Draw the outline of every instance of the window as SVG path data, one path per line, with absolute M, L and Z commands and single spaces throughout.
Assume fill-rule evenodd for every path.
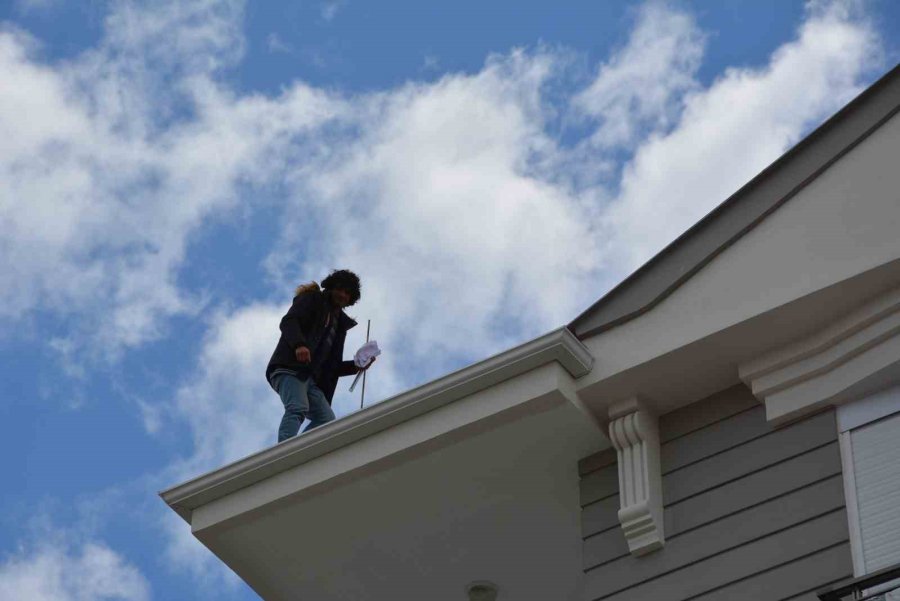
M 900 385 L 875 394 L 857 402 L 840 407 L 837 413 L 851 542 L 855 576 L 862 576 L 900 563 Z M 900 591 L 886 594 L 885 599 L 900 599 Z

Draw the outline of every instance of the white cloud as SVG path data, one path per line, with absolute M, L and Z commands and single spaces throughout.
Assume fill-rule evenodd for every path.
M 640 135 L 646 136 L 646 132 L 667 127 L 678 115 L 684 94 L 698 86 L 694 78 L 703 56 L 704 36 L 690 14 L 672 8 L 660 2 L 651 2 L 640 7 L 636 24 L 625 46 L 599 67 L 596 77 L 588 87 L 573 97 L 572 103 L 577 112 L 601 122 L 590 139 L 591 144 L 604 148 L 633 144 Z
M 292 54 L 293 50 L 292 46 L 286 42 L 276 33 L 272 32 L 266 37 L 266 44 L 270 53 Z
M 440 66 L 440 60 L 437 56 L 430 54 L 424 56 L 422 65 L 421 70 L 426 71 L 438 71 Z
M 621 191 L 607 215 L 611 257 L 630 270 L 639 266 L 787 150 L 811 126 L 838 109 L 861 90 L 859 79 L 876 60 L 877 38 L 872 28 L 841 3 L 810 9 L 807 19 L 802 23 L 796 39 L 779 47 L 762 68 L 729 69 L 708 88 L 692 91 L 684 98 L 685 110 L 671 133 L 650 136 L 637 147 L 633 158 L 626 166 L 620 183 Z
M 320 244 L 306 263 L 306 273 L 323 273 L 327 267 L 349 266 L 359 271 L 364 280 L 364 297 L 388 350 L 434 374 L 435 358 L 454 353 L 480 355 L 563 323 L 583 299 L 578 288 L 597 263 L 588 225 L 577 200 L 566 188 L 531 175 L 531 164 L 556 148 L 545 132 L 541 88 L 553 68 L 552 56 L 518 53 L 492 59 L 479 74 L 448 76 L 431 85 L 413 85 L 359 103 L 352 129 L 360 128 L 363 134 L 344 141 L 328 160 L 294 174 L 296 215 L 315 209 L 325 228 Z M 287 256 L 297 224 L 287 223 L 284 242 L 273 257 Z
M 187 2 L 176 0 L 160 0 L 151 4 L 137 0 L 122 0 L 114 5 L 106 20 L 106 36 L 101 51 L 101 58 L 107 61 L 112 57 L 105 53 L 112 49 L 116 54 L 114 61 L 122 61 L 129 67 L 143 68 L 147 72 L 164 68 L 174 68 L 189 74 L 208 73 L 232 64 L 243 56 L 244 40 L 242 32 L 244 0 L 194 0 Z
M 88 542 L 73 548 L 58 541 L 28 551 L 22 550 L 4 559 L 0 567 L 0 588 L 5 599 L 14 599 L 18 601 L 145 601 L 150 598 L 150 588 L 145 578 L 138 569 L 117 553 L 102 543 Z
M 320 12 L 322 19 L 328 22 L 332 21 L 345 3 L 344 0 L 327 0 L 321 4 Z
M 282 412 L 280 402 L 264 378 L 265 367 L 278 339 L 281 314 L 290 304 L 289 298 L 282 309 L 258 304 L 246 307 L 228 315 L 218 315 L 213 321 L 198 362 L 198 370 L 189 383 L 179 390 L 176 401 L 179 414 L 190 425 L 197 452 L 184 470 L 185 474 L 196 473 L 249 454 L 275 443 L 277 424 Z
M 175 283 L 190 234 L 238 205 L 237 185 L 256 183 L 283 169 L 285 163 L 271 159 L 292 136 L 329 119 L 332 108 L 325 94 L 299 85 L 275 98 L 252 96 L 236 98 L 212 82 L 215 71 L 233 48 L 237 3 L 192 3 L 190 10 L 177 3 L 158 4 L 149 13 L 131 3 L 119 3 L 107 22 L 109 31 L 103 47 L 56 68 L 40 64 L 35 42 L 19 31 L 0 31 L 0 129 L 5 132 L 0 147 L 0 247 L 6 260 L 0 275 L 0 317 L 12 321 L 40 309 L 80 316 L 80 328 L 57 337 L 57 347 L 70 350 L 74 361 L 85 345 L 112 353 L 157 337 L 167 317 L 198 310 L 202 301 L 185 294 Z M 197 116 L 187 120 L 172 113 L 172 105 L 185 102 Z M 177 77 L 165 84 L 168 93 L 159 90 L 163 77 Z
M 434 356 L 476 357 L 564 322 L 603 288 L 589 282 L 614 280 L 657 250 L 786 148 L 811 123 L 838 107 L 857 87 L 873 32 L 838 4 L 812 10 L 796 41 L 780 49 L 766 68 L 730 71 L 706 90 L 694 80 L 704 38 L 689 15 L 654 2 L 641 9 L 628 43 L 597 70 L 595 81 L 573 96 L 572 105 L 598 123 L 589 148 L 572 155 L 559 148 L 544 123 L 552 110 L 541 91 L 558 70 L 552 51 L 520 52 L 491 59 L 481 72 L 349 99 L 296 83 L 279 96 L 237 95 L 215 80 L 218 69 L 240 58 L 242 3 L 206 1 L 189 5 L 116 3 L 101 48 L 54 68 L 38 61 L 34 42 L 21 32 L 0 32 L 0 121 L 6 134 L 0 146 L 0 238 L 8 268 L 0 271 L 0 317 L 14 320 L 41 308 L 79 316 L 79 328 L 56 337 L 54 344 L 76 363 L 85 344 L 115 352 L 161 336 L 168 316 L 196 312 L 204 304 L 175 283 L 191 234 L 233 210 L 253 211 L 252 197 L 238 193 L 239 184 L 284 182 L 295 191 L 289 202 L 297 219 L 285 225 L 285 236 L 268 261 L 277 282 L 324 274 L 328 267 L 353 266 L 363 274 L 377 330 L 403 362 L 398 369 L 427 364 L 435 374 Z M 615 185 L 572 186 L 578 172 L 614 160 L 604 150 L 613 145 L 635 152 Z M 312 216 L 322 225 L 302 257 L 295 251 L 294 234 L 308 227 Z M 388 376 L 392 385 L 410 379 Z M 27 109 L 34 119 L 17 119 Z M 611 198 L 611 211 L 598 205 Z

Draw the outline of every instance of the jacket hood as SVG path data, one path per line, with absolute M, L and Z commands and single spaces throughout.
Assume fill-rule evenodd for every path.
M 296 289 L 294 295 L 295 297 L 309 292 L 322 292 L 319 285 L 316 281 L 312 281 L 307 283 L 299 285 Z

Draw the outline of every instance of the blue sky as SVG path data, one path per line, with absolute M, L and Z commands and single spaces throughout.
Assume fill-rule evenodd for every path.
M 566 323 L 898 62 L 900 11 L 894 2 L 783 1 L 661 2 L 411 2 L 198 0 L 193 2 L 14 0 L 0 5 L 0 378 L 1 390 L 0 590 L 26 601 L 105 599 L 252 599 L 257 597 L 189 536 L 188 527 L 156 497 L 157 491 L 274 443 L 281 405 L 262 377 L 293 287 L 341 266 L 355 269 L 363 279 L 363 300 L 350 311 L 363 323 L 347 340 L 352 349 L 363 342 L 367 318 L 385 354 L 370 374 L 367 401 L 381 399 Z M 341 417 L 359 405 L 341 383 L 333 405 Z

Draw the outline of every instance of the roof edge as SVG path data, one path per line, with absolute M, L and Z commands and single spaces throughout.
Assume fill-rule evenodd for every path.
M 193 509 L 285 470 L 299 465 L 465 397 L 556 360 L 574 379 L 587 374 L 593 365 L 593 357 L 588 349 L 564 326 L 530 341 L 329 423 L 301 436 L 290 439 L 225 466 L 160 492 L 159 496 L 189 524 Z
M 673 292 L 713 259 L 754 227 L 882 125 L 900 110 L 900 63 L 884 75 L 664 248 L 570 322 L 567 327 L 581 340 L 629 321 L 651 309 Z M 604 315 L 597 316 L 598 311 L 605 311 Z M 656 281 L 648 281 L 655 275 Z

